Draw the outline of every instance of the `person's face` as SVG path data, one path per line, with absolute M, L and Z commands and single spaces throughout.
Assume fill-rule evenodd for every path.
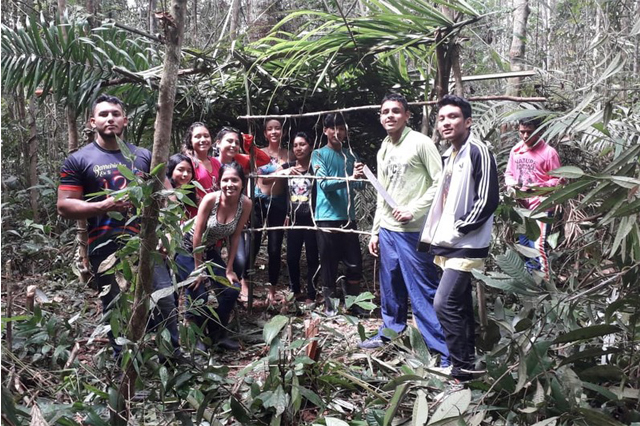
M 185 160 L 176 165 L 172 173 L 172 178 L 175 183 L 176 188 L 188 183 L 191 182 L 193 176 L 193 172 L 191 164 Z
M 236 170 L 230 168 L 226 169 L 221 177 L 220 186 L 221 190 L 224 195 L 229 197 L 238 195 L 242 189 L 242 181 Z
M 437 128 L 443 138 L 453 143 L 462 143 L 468 135 L 472 121 L 471 117 L 465 119 L 461 110 L 460 107 L 453 105 L 446 105 L 439 109 L 438 115 Z
M 206 127 L 200 126 L 194 128 L 192 132 L 191 141 L 192 146 L 193 150 L 199 157 L 206 156 L 211 148 L 212 144 L 210 133 Z
M 381 107 L 380 114 L 380 122 L 388 134 L 394 134 L 402 131 L 406 125 L 410 117 L 410 111 L 406 111 L 401 103 L 397 101 L 393 101 L 389 100 L 384 102 Z
M 293 144 L 293 153 L 297 160 L 302 159 L 309 158 L 311 153 L 311 146 L 304 137 L 295 137 Z
M 101 137 L 110 139 L 116 137 L 120 137 L 128 123 L 128 120 L 121 106 L 120 105 L 107 102 L 100 102 L 94 107 L 93 115 L 90 119 L 90 124 L 98 133 Z
M 536 130 L 536 126 L 520 124 L 519 127 L 519 135 L 521 139 L 526 145 L 530 147 L 534 145 L 539 139 L 539 133 L 533 134 Z
M 277 120 L 269 120 L 266 124 L 265 128 L 264 133 L 265 138 L 269 144 L 280 144 L 282 136 L 282 127 L 281 123 Z
M 324 133 L 327 137 L 329 145 L 336 149 L 341 148 L 342 144 L 345 139 L 347 135 L 347 130 L 345 125 L 341 124 L 334 127 L 324 127 Z
M 218 142 L 218 148 L 219 146 L 221 156 L 231 158 L 235 157 L 235 155 L 239 153 L 240 147 L 240 143 L 239 134 L 232 132 L 226 132 Z

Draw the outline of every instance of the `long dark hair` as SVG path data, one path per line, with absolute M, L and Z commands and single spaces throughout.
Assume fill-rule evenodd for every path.
M 192 180 L 196 179 L 195 178 L 195 168 L 192 160 L 189 156 L 184 154 L 179 153 L 170 157 L 167 163 L 166 171 L 166 175 L 171 184 L 173 188 L 176 188 L 176 184 L 172 176 L 173 173 L 178 164 L 184 161 L 188 162 L 191 168 L 192 172 Z M 187 195 L 197 206 L 197 200 L 195 188 L 189 188 L 187 194 Z
M 209 130 L 205 124 L 201 122 L 193 122 L 187 130 L 183 139 L 183 144 L 181 149 L 181 153 L 193 157 L 195 156 L 191 139 L 192 139 L 194 129 L 198 127 L 203 127 Z
M 246 186 L 246 178 L 243 167 L 235 161 L 229 163 L 223 164 L 219 170 L 218 178 L 218 182 L 221 182 L 224 172 L 229 169 L 236 171 L 242 182 L 243 191 Z

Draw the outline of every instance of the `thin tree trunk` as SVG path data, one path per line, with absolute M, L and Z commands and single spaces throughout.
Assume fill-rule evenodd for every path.
M 148 17 L 148 32 L 153 35 L 157 35 L 157 20 L 155 16 L 155 12 L 157 7 L 157 1 L 155 0 L 149 0 Z
M 166 51 L 163 70 L 159 88 L 158 107 L 155 124 L 151 169 L 167 161 L 169 154 L 172 131 L 173 112 L 184 31 L 184 19 L 187 0 L 173 0 L 171 5 L 170 16 L 163 18 L 172 21 L 165 24 Z M 149 298 L 152 292 L 153 251 L 156 247 L 158 239 L 156 233 L 156 229 L 161 200 L 154 196 L 151 203 L 144 207 L 141 222 L 139 263 L 132 312 L 128 327 L 130 340 L 135 343 L 143 337 L 147 321 Z M 137 376 L 137 372 L 132 360 L 128 365 L 119 390 L 122 402 L 130 400 Z M 163 188 L 163 184 L 164 168 L 153 178 L 153 192 L 156 193 Z M 118 423 L 126 422 L 129 413 L 119 406 L 118 411 L 120 415 L 116 419 Z
M 513 30 L 512 39 L 509 56 L 510 56 L 510 65 L 511 71 L 520 71 L 524 69 L 525 50 L 527 35 L 527 22 L 530 11 L 528 3 L 528 0 L 516 0 L 515 8 L 513 14 Z M 506 96 L 519 96 L 521 91 L 522 77 L 508 78 Z
M 232 0 L 231 9 L 231 16 L 229 34 L 231 40 L 235 40 L 237 38 L 237 34 L 239 25 L 240 14 L 241 4 L 241 0 Z
M 36 114 L 37 114 L 35 97 L 32 96 L 29 101 L 28 116 L 29 135 L 28 146 L 28 155 L 27 159 L 29 166 L 29 176 L 28 174 L 29 186 L 30 204 L 33 214 L 33 219 L 35 222 L 39 222 L 39 218 L 38 189 L 34 187 L 38 184 L 38 175 L 37 171 L 38 163 L 38 144 L 37 131 Z

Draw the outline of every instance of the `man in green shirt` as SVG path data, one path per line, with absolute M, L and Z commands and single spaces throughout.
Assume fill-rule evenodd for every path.
M 390 94 L 383 99 L 380 114 L 380 121 L 388 135 L 383 141 L 377 156 L 378 180 L 397 204 L 393 209 L 379 193 L 369 249 L 371 254 L 380 258 L 380 284 L 383 325 L 377 335 L 361 343 L 360 348 L 370 349 L 382 346 L 390 337 L 383 332 L 387 329 L 400 334 L 407 326 L 408 299 L 413 305 L 413 314 L 419 329 L 428 347 L 442 355 L 441 367 L 449 366 L 448 353 L 443 332 L 433 307 L 433 299 L 439 283 L 438 273 L 431 254 L 417 251 L 419 236 L 425 216 L 431 206 L 437 185 L 437 178 L 441 170 L 441 159 L 435 144 L 426 136 L 409 128 L 407 124 L 410 117 L 408 103 L 402 95 Z

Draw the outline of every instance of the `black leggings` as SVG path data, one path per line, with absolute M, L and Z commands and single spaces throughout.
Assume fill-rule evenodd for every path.
M 295 229 L 287 230 L 287 263 L 290 280 L 290 288 L 295 293 L 300 293 L 301 289 L 300 276 L 301 278 L 300 267 L 300 260 L 302 253 L 302 246 L 305 245 L 307 264 L 307 297 L 314 301 L 316 297 L 316 293 L 313 281 L 318 269 L 319 263 L 318 256 L 317 233 L 315 230 Z M 297 221 L 296 225 L 312 226 L 314 223 L 298 223 Z
M 257 228 L 262 227 L 265 221 L 268 227 L 275 227 L 284 225 L 286 217 L 286 199 L 283 197 L 275 197 L 271 198 L 259 197 L 255 201 L 253 228 Z M 282 245 L 284 237 L 284 230 L 267 230 L 268 244 L 268 268 L 269 284 L 276 286 L 280 274 Z M 262 235 L 262 231 L 257 231 L 254 236 L 254 242 L 253 247 L 256 257 L 260 249 Z

